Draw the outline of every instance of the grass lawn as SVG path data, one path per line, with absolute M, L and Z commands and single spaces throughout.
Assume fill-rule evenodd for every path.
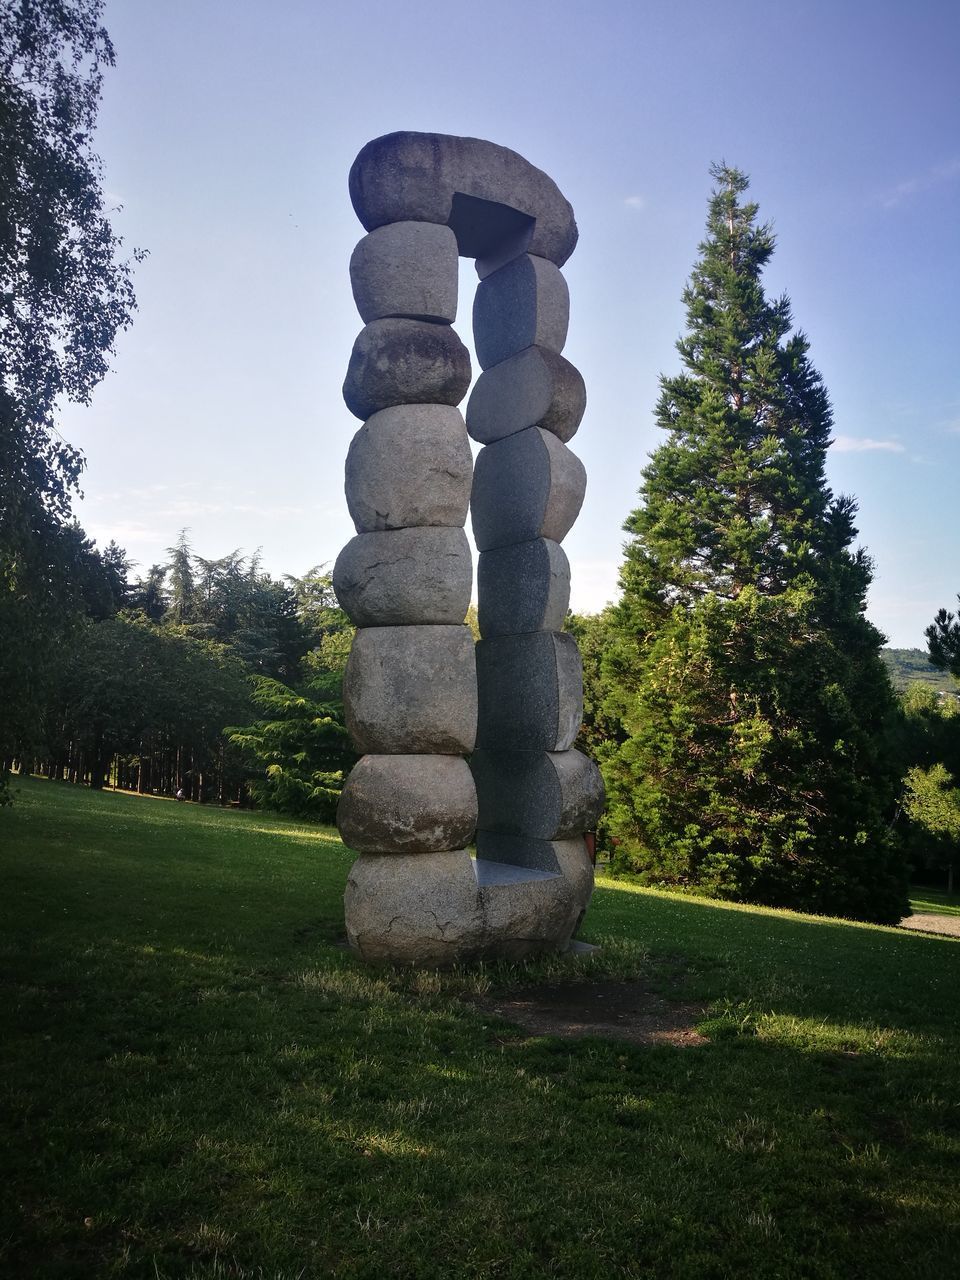
M 910 901 L 912 910 L 917 913 L 930 913 L 954 916 L 960 916 L 960 894 L 949 894 L 924 886 L 916 888 L 912 891 Z
M 259 815 L 205 809 L 26 780 L 0 822 L 3 1001 L 0 1083 L 4 1131 L 0 1272 L 2 1277 L 377 1277 L 847 1277 L 956 1276 L 960 1267 L 960 941 L 708 902 L 602 883 L 583 934 L 605 944 L 597 957 L 443 975 L 367 972 L 339 947 L 342 887 L 351 858 L 332 832 Z M 573 982 L 597 975 L 643 977 L 664 992 L 709 1006 L 700 1025 L 708 1042 L 692 1048 L 530 1037 L 470 1003 L 471 992 L 526 982 L 549 971 Z

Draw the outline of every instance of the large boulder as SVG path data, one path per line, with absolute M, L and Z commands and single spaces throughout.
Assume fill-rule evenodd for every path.
M 577 518 L 585 496 L 586 472 L 580 460 L 550 432 L 534 427 L 481 449 L 475 465 L 470 512 L 475 542 L 480 552 L 542 538 L 561 543 Z
M 415 403 L 460 404 L 470 384 L 471 372 L 469 353 L 453 329 L 448 325 L 401 318 L 383 318 L 368 323 L 354 342 L 342 394 L 348 409 L 357 417 L 365 419 L 390 406 Z
M 355 765 L 344 787 L 337 810 L 337 825 L 344 843 L 359 852 L 394 853 L 422 853 L 460 849 L 473 839 L 477 815 L 477 795 L 470 768 L 462 757 L 447 755 L 366 755 Z
M 361 533 L 344 546 L 334 566 L 333 585 L 339 604 L 358 627 L 388 627 L 415 624 L 462 624 L 469 606 L 473 579 L 469 544 L 464 529 L 432 527 Z

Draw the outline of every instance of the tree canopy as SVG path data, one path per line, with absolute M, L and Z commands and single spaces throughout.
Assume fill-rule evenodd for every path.
M 667 434 L 642 475 L 641 504 L 630 517 L 621 592 L 604 658 L 607 715 L 619 720 L 622 732 L 605 749 L 604 768 L 611 802 L 608 822 L 620 862 L 655 880 L 703 888 L 722 896 L 884 920 L 899 918 L 906 906 L 902 868 L 887 832 L 897 788 L 882 745 L 893 710 L 892 692 L 879 655 L 883 638 L 864 616 L 871 560 L 855 543 L 854 500 L 830 493 L 824 466 L 833 423 L 829 398 L 785 298 L 766 299 L 760 276 L 775 247 L 771 227 L 757 221 L 757 206 L 743 199 L 749 181 L 739 170 L 716 165 L 705 238 L 685 292 L 687 331 L 677 344 L 683 371 L 662 379 L 656 421 Z

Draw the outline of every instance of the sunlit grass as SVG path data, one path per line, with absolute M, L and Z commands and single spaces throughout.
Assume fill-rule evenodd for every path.
M 603 948 L 592 956 L 463 967 L 447 973 L 367 971 L 342 949 L 342 889 L 352 857 L 330 831 L 260 814 L 228 812 L 25 781 L 13 809 L 0 813 L 0 950 L 5 978 L 0 1078 L 6 1192 L 0 1211 L 0 1275 L 182 1277 L 849 1276 L 953 1275 L 960 1242 L 960 948 L 956 940 L 689 898 L 602 879 L 583 932 Z M 633 979 L 706 1008 L 700 1026 L 709 1042 L 690 1049 L 532 1036 L 495 1019 L 476 998 L 530 981 L 587 982 L 593 977 Z

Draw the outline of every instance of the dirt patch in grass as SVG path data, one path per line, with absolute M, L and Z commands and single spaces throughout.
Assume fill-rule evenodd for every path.
M 536 1036 L 584 1037 L 588 1036 L 620 1039 L 636 1044 L 669 1044 L 679 1047 L 693 1047 L 707 1042 L 694 1026 L 705 1014 L 702 1006 L 671 1001 L 656 993 L 643 981 L 602 981 L 562 984 L 546 983 L 477 998 L 476 1003 L 481 1009 L 519 1026 Z
M 960 937 L 960 917 L 949 915 L 926 913 L 916 913 L 901 920 L 900 927 L 917 931 L 956 937 Z

